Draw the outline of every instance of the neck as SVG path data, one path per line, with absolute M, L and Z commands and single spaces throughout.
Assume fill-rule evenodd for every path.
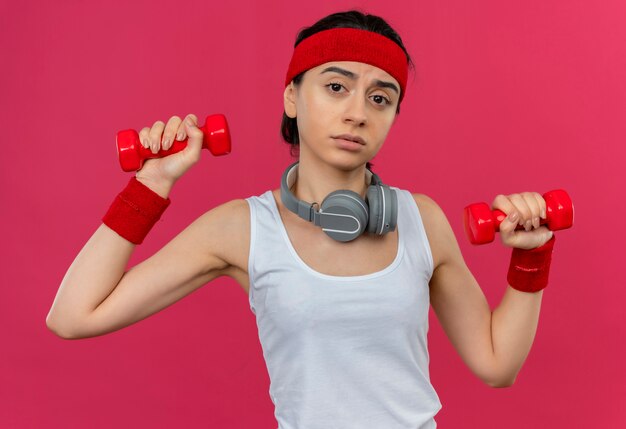
M 336 190 L 340 189 L 344 189 L 353 191 L 365 198 L 366 191 L 368 186 L 365 165 L 360 166 L 352 170 L 342 170 L 301 153 L 300 156 L 300 162 L 297 169 L 297 177 L 295 183 L 291 189 L 293 194 L 299 199 L 310 203 L 314 202 L 321 203 L 327 195 Z

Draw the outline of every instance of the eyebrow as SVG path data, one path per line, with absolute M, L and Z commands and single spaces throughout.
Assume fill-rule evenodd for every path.
M 358 75 L 348 70 L 335 66 L 330 66 L 321 71 L 320 74 L 331 72 L 335 72 L 347 77 L 352 80 L 358 79 Z M 393 90 L 399 94 L 399 90 L 396 85 L 390 82 L 379 80 L 378 79 L 374 81 L 375 85 L 382 88 L 388 88 Z

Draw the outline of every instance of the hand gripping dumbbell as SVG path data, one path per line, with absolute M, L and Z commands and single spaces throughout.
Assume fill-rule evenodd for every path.
M 127 130 L 119 131 L 116 136 L 116 143 L 118 155 L 121 166 L 124 171 L 135 171 L 141 169 L 143 163 L 146 159 L 161 158 L 182 151 L 187 145 L 188 138 L 182 141 L 174 140 L 172 146 L 167 150 L 160 150 L 155 154 L 148 148 L 143 147 L 139 139 L 137 131 L 129 129 Z M 229 128 L 225 116 L 221 114 L 208 115 L 205 124 L 199 128 L 204 134 L 202 147 L 209 150 L 215 156 L 219 156 L 229 154 L 231 150 L 231 142 Z
M 464 210 L 464 225 L 467 236 L 472 244 L 485 244 L 493 241 L 502 221 L 507 217 L 505 213 L 500 210 L 491 210 L 487 203 L 475 203 L 467 206 Z M 574 215 L 574 209 L 573 204 L 568 194 L 562 189 L 546 192 L 543 196 L 546 203 L 546 219 L 540 219 L 540 225 L 546 225 L 552 231 L 560 230 L 569 228 L 573 225 Z M 525 229 L 520 224 L 515 230 Z

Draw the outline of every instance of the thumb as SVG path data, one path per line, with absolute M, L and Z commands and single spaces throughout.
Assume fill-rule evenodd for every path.
M 513 211 L 502 221 L 499 227 L 500 233 L 508 236 L 512 234 L 516 228 L 518 224 L 519 218 L 519 214 L 515 211 Z
M 187 118 L 185 121 L 185 129 L 188 136 L 187 148 L 184 150 L 200 154 L 199 153 L 203 146 L 204 134 L 197 126 L 194 122 L 192 118 Z
M 515 231 L 519 221 L 519 214 L 515 211 L 513 211 L 501 222 L 499 227 L 500 235 L 501 240 L 504 245 L 508 247 L 518 247 L 520 239 L 520 232 Z

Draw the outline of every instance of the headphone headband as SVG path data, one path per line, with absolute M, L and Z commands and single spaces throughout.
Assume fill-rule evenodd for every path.
M 291 165 L 284 171 L 281 182 L 281 198 L 283 203 L 288 209 L 307 221 L 313 221 L 314 217 L 314 213 L 313 204 L 310 204 L 298 199 L 291 193 L 290 188 L 295 181 L 294 173 L 295 173 L 298 162 Z
M 284 171 L 281 182 L 281 198 L 283 203 L 288 209 L 296 214 L 300 217 L 319 226 L 319 212 L 313 208 L 319 203 L 316 202 L 310 203 L 297 199 L 290 190 L 291 186 L 295 183 L 297 172 L 298 161 L 292 164 Z M 366 176 L 368 177 L 370 185 L 383 185 L 379 177 L 368 169 L 366 169 Z
M 369 179 L 370 184 L 367 192 L 369 204 L 356 192 L 348 190 L 339 190 L 332 192 L 322 201 L 321 205 L 316 202 L 310 203 L 300 200 L 291 192 L 290 187 L 295 183 L 297 171 L 298 162 L 295 162 L 284 171 L 281 182 L 281 199 L 286 208 L 303 219 L 321 227 L 326 234 L 339 241 L 351 241 L 366 231 L 379 235 L 395 230 L 397 214 L 397 198 L 394 191 L 382 183 L 379 176 L 367 169 L 366 174 Z

